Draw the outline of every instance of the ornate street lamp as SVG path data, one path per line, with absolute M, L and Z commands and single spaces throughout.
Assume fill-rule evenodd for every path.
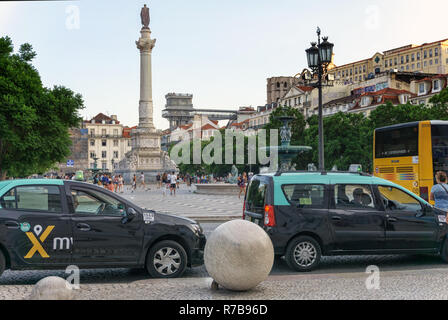
M 328 42 L 328 37 L 323 37 L 323 42 L 321 42 L 321 31 L 319 27 L 317 28 L 318 42 L 312 42 L 310 48 L 306 50 L 307 57 L 308 63 L 309 68 L 318 76 L 318 82 L 313 86 L 318 88 L 319 92 L 319 109 L 318 107 L 319 115 L 319 170 L 323 171 L 325 170 L 324 155 L 324 136 L 323 125 L 322 102 L 322 79 L 324 75 L 327 71 L 328 66 L 332 61 L 333 50 L 334 44 Z

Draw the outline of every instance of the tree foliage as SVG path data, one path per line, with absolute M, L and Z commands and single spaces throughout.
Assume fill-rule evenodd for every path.
M 10 176 L 18 177 L 44 172 L 58 162 L 62 161 L 69 154 L 70 138 L 68 128 L 79 126 L 80 118 L 78 113 L 83 107 L 83 100 L 80 94 L 76 94 L 69 89 L 61 86 L 56 86 L 50 89 L 43 86 L 38 72 L 31 63 L 36 54 L 29 43 L 21 45 L 18 54 L 14 54 L 12 42 L 9 37 L 2 37 L 0 41 L 0 160 L 0 179 Z

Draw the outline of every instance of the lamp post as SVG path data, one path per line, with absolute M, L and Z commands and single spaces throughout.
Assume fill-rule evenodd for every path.
M 319 123 L 318 127 L 319 137 L 318 149 L 319 153 L 319 170 L 323 171 L 325 170 L 324 153 L 324 130 L 323 126 L 322 97 L 322 81 L 323 77 L 327 70 L 328 65 L 332 62 L 332 57 L 334 44 L 328 42 L 328 37 L 323 37 L 323 42 L 321 42 L 321 31 L 319 27 L 317 28 L 318 42 L 312 42 L 310 48 L 306 50 L 308 65 L 312 71 L 316 74 L 317 72 L 318 81 L 316 85 L 319 91 L 319 104 L 318 108 L 319 118 Z
M 111 160 L 112 168 L 111 173 L 113 174 L 115 167 L 114 168 L 115 160 L 113 159 Z

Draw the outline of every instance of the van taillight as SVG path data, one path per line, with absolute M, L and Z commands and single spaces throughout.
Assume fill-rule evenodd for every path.
M 428 187 L 420 187 L 420 197 L 424 199 L 425 201 L 429 201 Z
M 270 205 L 266 205 L 265 207 L 264 218 L 264 225 L 268 227 L 273 227 L 276 225 L 275 221 L 274 206 Z

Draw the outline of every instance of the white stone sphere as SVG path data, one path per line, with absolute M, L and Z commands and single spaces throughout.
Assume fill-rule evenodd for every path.
M 204 255 L 204 260 L 207 271 L 212 278 L 220 285 L 228 290 L 237 291 L 246 291 L 252 289 L 267 278 L 272 268 L 274 261 L 274 251 L 272 241 L 264 230 L 254 223 L 242 220 L 234 220 L 221 225 L 212 233 L 206 243 Z
M 59 277 L 51 276 L 40 280 L 34 287 L 28 299 L 31 300 L 73 300 L 73 291 L 66 280 Z

